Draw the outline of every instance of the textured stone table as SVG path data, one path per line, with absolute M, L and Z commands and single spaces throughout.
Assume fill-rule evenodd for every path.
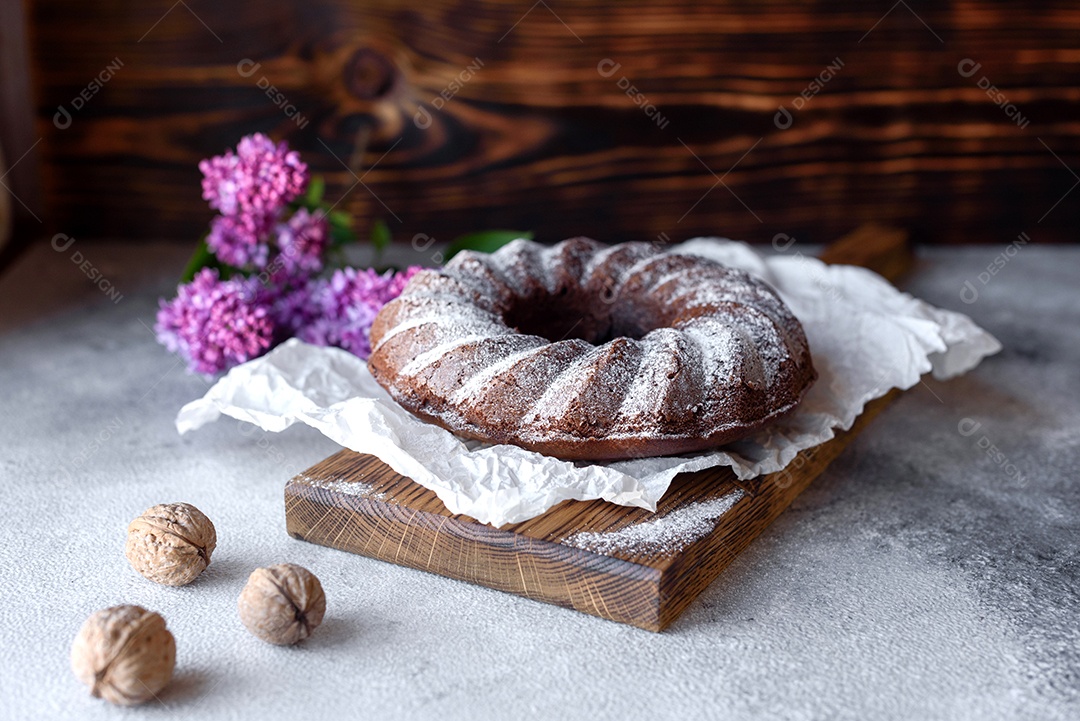
M 821 718 L 1080 719 L 1080 490 L 1080 249 L 1025 247 L 984 284 L 977 279 L 1003 247 L 924 251 L 908 289 L 936 304 L 970 313 L 1005 343 L 1005 351 L 963 379 L 917 386 L 894 405 L 664 634 L 657 635 L 497 592 L 291 540 L 285 533 L 282 490 L 286 478 L 337 449 L 326 439 L 300 426 L 275 437 L 227 419 L 181 439 L 172 427 L 176 410 L 207 388 L 155 343 L 150 329 L 158 295 L 166 292 L 186 253 L 172 245 L 76 244 L 59 253 L 44 244 L 0 280 L 0 421 L 4 446 L 0 492 L 0 635 L 0 718 L 625 718 Z M 68 646 L 86 614 L 122 602 L 141 604 L 163 613 L 179 644 L 177 678 L 158 703 L 123 713 L 89 697 L 68 671 Z M 154 586 L 131 571 L 122 554 L 125 524 L 147 506 L 172 499 L 194 502 L 216 522 L 220 540 L 211 568 L 195 583 L 180 590 Z M 301 563 L 321 576 L 328 598 L 328 619 L 312 639 L 296 648 L 269 647 L 245 633 L 235 614 L 235 599 L 251 568 L 281 561 Z M 122 297 L 117 303 L 89 280 L 77 250 Z M 980 291 L 971 305 L 959 297 L 965 279 Z

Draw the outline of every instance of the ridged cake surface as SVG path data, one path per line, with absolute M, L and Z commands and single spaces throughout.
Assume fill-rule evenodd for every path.
M 551 247 L 520 239 L 491 254 L 460 252 L 443 269 L 420 271 L 399 297 L 382 308 L 372 327 L 369 367 L 377 381 L 408 411 L 461 435 L 494 443 L 511 443 L 564 459 L 605 460 L 675 454 L 710 449 L 744 436 L 793 409 L 816 378 L 802 327 L 768 284 L 743 272 L 700 257 L 668 253 L 646 242 L 609 246 L 579 237 Z

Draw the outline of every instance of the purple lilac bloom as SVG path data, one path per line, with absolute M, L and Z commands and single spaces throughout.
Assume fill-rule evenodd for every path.
M 297 337 L 304 341 L 315 345 L 340 347 L 362 358 L 366 359 L 371 353 L 369 335 L 377 310 L 366 304 L 345 308 L 338 317 L 317 316 L 311 324 L 299 329 Z
M 302 207 L 286 222 L 278 224 L 275 229 L 277 244 L 280 250 L 278 257 L 281 269 L 288 275 L 303 275 L 316 273 L 323 268 L 323 253 L 329 242 L 329 226 L 322 210 L 317 210 L 312 214 Z
M 162 301 L 155 327 L 158 341 L 171 351 L 176 352 L 187 362 L 189 371 L 211 375 L 261 355 L 270 347 L 274 334 L 269 295 L 257 280 L 252 278 L 234 278 L 221 281 L 216 270 L 203 268 L 191 282 L 179 287 L 177 297 L 169 302 Z
M 374 318 L 383 305 L 399 295 L 410 278 L 420 270 L 416 265 L 400 273 L 388 272 L 380 275 L 372 269 L 358 270 L 351 268 L 337 270 L 330 279 L 311 283 L 309 298 L 310 323 L 297 329 L 297 337 L 308 343 L 340 347 L 366 359 L 371 353 L 369 334 Z
M 311 279 L 302 280 L 293 287 L 279 290 L 276 294 L 273 304 L 273 314 L 275 325 L 279 328 L 281 337 L 290 337 L 298 335 L 301 330 L 316 322 L 318 310 L 313 301 L 313 296 L 319 285 L 326 282 L 321 280 Z
M 241 138 L 235 154 L 229 149 L 222 155 L 201 161 L 199 167 L 203 174 L 203 198 L 224 215 L 232 217 L 254 236 L 261 236 L 269 230 L 286 205 L 302 193 L 308 183 L 308 168 L 296 151 L 289 151 L 286 142 L 276 144 L 262 133 Z
M 267 264 L 269 248 L 249 226 L 232 216 L 217 216 L 212 221 L 210 231 L 206 238 L 207 246 L 220 260 L 229 265 L 240 267 L 251 265 L 261 269 Z

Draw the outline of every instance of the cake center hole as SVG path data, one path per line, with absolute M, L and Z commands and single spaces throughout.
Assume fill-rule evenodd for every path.
M 651 329 L 644 326 L 640 319 L 624 319 L 612 302 L 565 292 L 554 294 L 544 294 L 528 298 L 521 298 L 504 314 L 504 322 L 522 334 L 540 336 L 553 343 L 570 339 L 580 339 L 597 346 L 602 345 L 618 337 L 641 338 Z

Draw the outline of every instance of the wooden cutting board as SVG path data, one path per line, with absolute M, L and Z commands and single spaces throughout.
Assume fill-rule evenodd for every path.
M 285 489 L 287 530 L 295 538 L 463 580 L 655 631 L 667 627 L 757 535 L 761 533 L 896 396 L 895 391 L 869 404 L 852 428 L 824 444 L 801 453 L 785 471 L 740 483 L 729 468 L 679 475 L 659 503 L 656 514 L 601 501 L 566 501 L 530 521 L 495 528 L 464 515 L 450 514 L 435 493 L 398 474 L 373 456 L 342 450 L 289 481 Z M 825 250 L 821 257 L 828 262 L 864 265 L 894 281 L 909 268 L 912 260 L 903 231 L 868 226 L 861 228 Z

